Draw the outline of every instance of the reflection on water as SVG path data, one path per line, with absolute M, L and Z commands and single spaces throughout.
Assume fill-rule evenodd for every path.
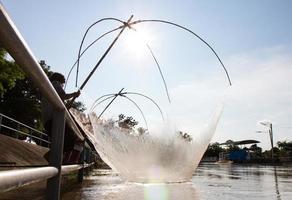
M 106 175 L 108 176 L 98 176 L 95 178 L 87 181 L 86 187 L 79 188 L 74 191 L 65 194 L 62 199 L 84 199 L 115 200 L 154 200 L 176 200 L 180 199 L 187 200 L 193 200 L 200 199 L 196 190 L 191 182 L 187 183 L 161 184 L 151 183 L 153 184 L 129 183 L 122 182 L 120 178 L 117 176 Z
M 107 171 L 95 170 L 93 174 L 85 179 L 84 184 L 68 193 L 64 194 L 62 199 L 69 200 L 78 200 L 84 199 L 89 200 L 93 199 L 106 200 L 120 200 L 125 199 L 134 200 L 174 200 L 181 199 L 185 200 L 208 199 L 214 200 L 225 199 L 258 199 L 263 200 L 267 199 L 284 200 L 292 199 L 292 168 L 284 167 L 262 166 L 252 165 L 254 166 L 231 165 L 201 164 L 196 171 L 191 182 L 187 183 L 163 184 L 142 184 L 123 182 L 116 174 L 112 174 L 111 171 Z
M 274 166 L 274 175 L 275 185 L 275 189 L 277 197 L 277 200 L 281 200 L 281 198 L 278 182 L 277 168 L 278 167 Z
M 207 165 L 200 165 L 194 176 L 192 181 L 196 190 L 200 191 L 201 197 L 203 199 L 273 199 L 277 200 L 292 199 L 292 168 L 286 167 L 263 166 L 255 165 L 248 166 L 244 165 L 220 165 L 211 164 Z
M 111 193 L 106 196 L 106 199 L 125 200 L 125 199 L 130 200 L 135 200 L 139 199 L 144 200 L 142 199 L 149 200 L 174 200 L 183 199 L 185 200 L 198 199 L 196 191 L 193 187 L 191 183 L 171 184 L 134 184 L 128 183 L 130 184 L 125 184 L 125 185 L 114 192 Z

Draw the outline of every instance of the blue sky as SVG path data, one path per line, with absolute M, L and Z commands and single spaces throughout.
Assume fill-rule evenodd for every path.
M 53 70 L 67 74 L 70 68 L 76 59 L 80 42 L 87 27 L 95 21 L 105 17 L 115 17 L 126 21 L 132 13 L 135 19 L 162 19 L 178 23 L 189 28 L 208 41 L 217 52 L 229 71 L 233 84 L 231 88 L 227 87 L 227 80 L 221 67 L 212 52 L 198 40 L 187 33 L 173 27 L 162 24 L 140 24 L 135 27 L 146 35 L 146 39 L 152 48 L 163 70 L 169 89 L 173 104 L 168 105 L 164 89 L 155 64 L 145 46 L 141 45 L 137 47 L 129 37 L 130 33 L 126 31 L 122 36 L 84 89 L 79 100 L 84 101 L 89 109 L 94 100 L 103 94 L 112 93 L 124 87 L 129 91 L 141 92 L 154 98 L 171 118 L 178 128 L 188 132 L 198 132 L 216 105 L 225 94 L 225 108 L 213 140 L 223 142 L 229 139 L 237 140 L 248 139 L 256 139 L 261 141 L 260 147 L 269 148 L 269 139 L 267 134 L 254 133 L 258 130 L 266 130 L 256 123 L 261 120 L 270 120 L 274 125 L 275 140 L 291 140 L 292 114 L 292 86 L 291 82 L 292 72 L 292 38 L 291 13 L 292 1 L 250 0 L 241 0 L 235 1 L 229 0 L 213 1 L 209 0 L 199 1 L 190 0 L 172 1 L 155 0 L 147 1 L 95 1 L 91 0 L 83 1 L 73 1 L 1 0 L 4 6 L 34 53 L 38 60 L 46 60 Z M 117 33 L 114 33 L 97 44 L 85 55 L 81 62 L 79 86 Z M 111 117 L 121 113 L 132 115 L 143 123 L 140 115 L 133 106 L 121 98 L 104 116 Z M 141 98 L 133 97 L 143 109 L 150 124 L 156 124 L 161 122 L 155 107 Z M 90 33 L 85 43 L 87 44 L 101 34 L 120 25 L 114 22 L 105 22 L 95 27 Z M 73 75 L 69 81 L 68 91 L 75 91 Z

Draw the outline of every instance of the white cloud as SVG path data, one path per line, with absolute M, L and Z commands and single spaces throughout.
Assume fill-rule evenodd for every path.
M 269 137 L 268 134 L 261 134 L 254 132 L 257 130 L 265 130 L 266 128 L 257 124 L 258 120 L 269 119 L 274 125 L 274 141 L 288 139 L 292 140 L 291 133 L 292 129 L 283 129 L 282 126 L 292 126 L 292 92 L 292 54 L 285 51 L 285 47 L 273 47 L 275 48 L 263 49 L 245 54 L 237 55 L 233 56 L 225 62 L 230 74 L 233 86 L 226 91 L 228 93 L 223 114 L 213 141 L 218 141 L 222 142 L 228 139 L 238 140 L 251 139 L 255 139 L 261 142 L 260 146 L 266 149 L 270 147 Z M 218 78 L 214 77 L 211 82 L 201 82 L 195 81 L 180 85 L 172 89 L 171 93 L 173 97 L 173 114 L 180 125 L 194 131 L 200 130 L 201 126 L 225 92 Z M 186 99 L 189 99 L 190 103 L 186 103 Z

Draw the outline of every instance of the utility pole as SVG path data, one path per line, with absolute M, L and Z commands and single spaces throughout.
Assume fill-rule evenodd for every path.
M 263 122 L 259 122 L 260 124 L 265 126 L 268 127 L 269 127 L 268 133 L 269 133 L 271 145 L 271 155 L 273 165 L 274 163 L 274 154 L 273 147 L 274 149 L 273 138 L 273 127 L 271 122 L 261 121 Z M 264 131 L 260 131 L 258 132 L 262 132 Z
M 273 130 L 272 123 L 270 123 L 269 126 L 270 130 L 269 128 L 269 133 L 270 137 L 271 147 L 272 148 L 271 151 L 272 161 L 274 164 L 274 154 L 273 147 L 274 149 L 273 140 Z

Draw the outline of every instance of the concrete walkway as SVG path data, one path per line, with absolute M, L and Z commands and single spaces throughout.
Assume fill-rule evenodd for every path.
M 0 169 L 7 166 L 7 167 L 12 166 L 29 166 L 48 165 L 48 162 L 43 158 L 44 154 L 48 151 L 48 148 L 43 147 L 33 144 L 27 143 L 23 141 L 4 135 L 0 134 Z

